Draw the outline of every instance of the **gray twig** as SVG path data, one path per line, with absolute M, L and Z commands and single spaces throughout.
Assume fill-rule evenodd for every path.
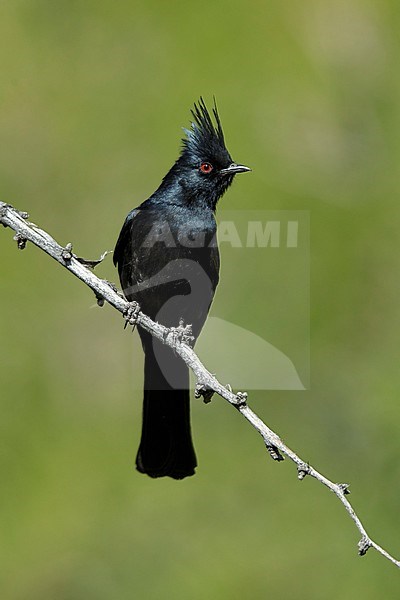
M 262 437 L 268 451 L 274 460 L 280 461 L 285 454 L 297 467 L 298 479 L 303 480 L 307 475 L 314 478 L 333 492 L 344 506 L 362 536 L 358 546 L 358 554 L 363 557 L 371 546 L 400 569 L 400 562 L 370 538 L 363 525 L 346 496 L 350 493 L 347 484 L 334 483 L 303 460 L 284 443 L 279 436 L 264 423 L 248 406 L 246 392 L 233 392 L 229 386 L 223 386 L 212 373 L 208 371 L 187 342 L 191 343 L 191 330 L 181 322 L 179 327 L 170 329 L 153 321 L 141 311 L 135 315 L 135 322 L 159 340 L 174 349 L 195 375 L 198 383 L 196 393 L 197 397 L 203 396 L 206 402 L 214 392 L 225 399 L 242 414 Z M 104 256 L 98 261 L 83 261 L 72 254 L 72 245 L 60 246 L 51 236 L 29 221 L 27 213 L 17 210 L 10 205 L 0 202 L 0 221 L 5 227 L 9 227 L 17 233 L 14 237 L 20 249 L 24 248 L 27 240 L 43 250 L 87 285 L 95 294 L 97 299 L 106 301 L 126 317 L 132 309 L 131 305 L 111 283 L 100 279 L 89 269 L 102 260 Z

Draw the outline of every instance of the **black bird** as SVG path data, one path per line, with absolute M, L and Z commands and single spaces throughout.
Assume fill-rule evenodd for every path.
M 168 327 L 177 327 L 180 321 L 192 325 L 194 340 L 198 337 L 207 316 L 219 278 L 219 255 L 216 239 L 216 224 L 214 215 L 218 201 L 232 182 L 236 174 L 251 170 L 233 161 L 226 147 L 222 128 L 215 101 L 213 109 L 214 124 L 202 97 L 192 111 L 193 121 L 189 130 L 185 130 L 186 137 L 179 157 L 150 198 L 128 214 L 119 236 L 114 253 L 114 262 L 118 267 L 122 287 L 127 300 L 138 302 L 143 313 Z M 170 349 L 138 327 L 145 355 L 143 420 L 141 440 L 136 460 L 137 469 L 153 478 L 165 476 L 180 479 L 194 474 L 197 461 L 191 438 L 189 396 L 189 372 L 182 360 Z

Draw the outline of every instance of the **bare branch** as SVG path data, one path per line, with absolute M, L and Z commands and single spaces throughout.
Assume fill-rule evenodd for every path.
M 77 257 L 72 251 L 72 244 L 62 247 L 47 233 L 27 220 L 28 215 L 0 201 L 0 223 L 16 232 L 14 237 L 19 249 L 24 249 L 28 240 L 43 250 L 92 289 L 100 305 L 107 302 L 124 315 L 125 319 L 133 325 L 137 324 L 174 350 L 195 374 L 197 381 L 195 397 L 202 396 L 205 402 L 210 401 L 212 394 L 216 393 L 234 406 L 262 437 L 269 453 L 274 460 L 283 460 L 283 455 L 287 456 L 297 467 L 298 479 L 302 480 L 308 475 L 316 479 L 336 495 L 352 519 L 361 535 L 361 539 L 358 545 L 358 554 L 363 557 L 371 546 L 399 568 L 400 563 L 370 538 L 346 496 L 350 493 L 347 484 L 335 484 L 303 460 L 285 444 L 277 434 L 273 431 L 251 410 L 247 403 L 247 395 L 244 391 L 235 393 L 228 387 L 223 386 L 212 373 L 208 371 L 190 346 L 191 331 L 181 323 L 175 328 L 168 328 L 152 320 L 127 301 L 114 285 L 97 277 L 88 267 L 93 268 L 104 258 L 105 254 L 97 261 L 86 261 Z

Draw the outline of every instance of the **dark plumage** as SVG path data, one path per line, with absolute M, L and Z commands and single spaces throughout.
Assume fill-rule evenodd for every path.
M 150 198 L 128 214 L 118 239 L 114 254 L 114 262 L 118 267 L 122 287 L 128 300 L 139 302 L 142 311 L 153 319 L 167 326 L 177 326 L 181 318 L 193 327 L 193 336 L 197 339 L 208 313 L 219 278 L 219 255 L 216 240 L 216 225 L 214 213 L 218 200 L 232 182 L 236 173 L 251 170 L 246 167 L 234 163 L 226 147 L 220 119 L 215 104 L 213 110 L 215 126 L 202 98 L 192 111 L 194 120 L 184 139 L 180 156 Z M 189 399 L 189 374 L 186 365 L 167 347 L 139 328 L 139 332 L 145 354 L 144 397 L 142 435 L 136 461 L 137 470 L 153 477 L 169 476 L 178 480 L 193 474 L 197 464 L 191 438 Z

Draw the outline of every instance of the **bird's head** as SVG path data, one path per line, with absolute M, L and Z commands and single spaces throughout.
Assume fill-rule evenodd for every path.
M 252 169 L 234 162 L 225 144 L 221 123 L 215 102 L 212 110 L 215 121 L 215 125 L 212 119 L 203 99 L 201 98 L 192 111 L 193 121 L 190 129 L 184 129 L 186 136 L 182 141 L 183 145 L 181 154 L 175 165 L 174 170 L 178 175 L 180 184 L 183 188 L 188 198 L 194 200 L 198 199 L 215 209 L 217 202 L 232 182 L 237 173 L 247 172 Z

